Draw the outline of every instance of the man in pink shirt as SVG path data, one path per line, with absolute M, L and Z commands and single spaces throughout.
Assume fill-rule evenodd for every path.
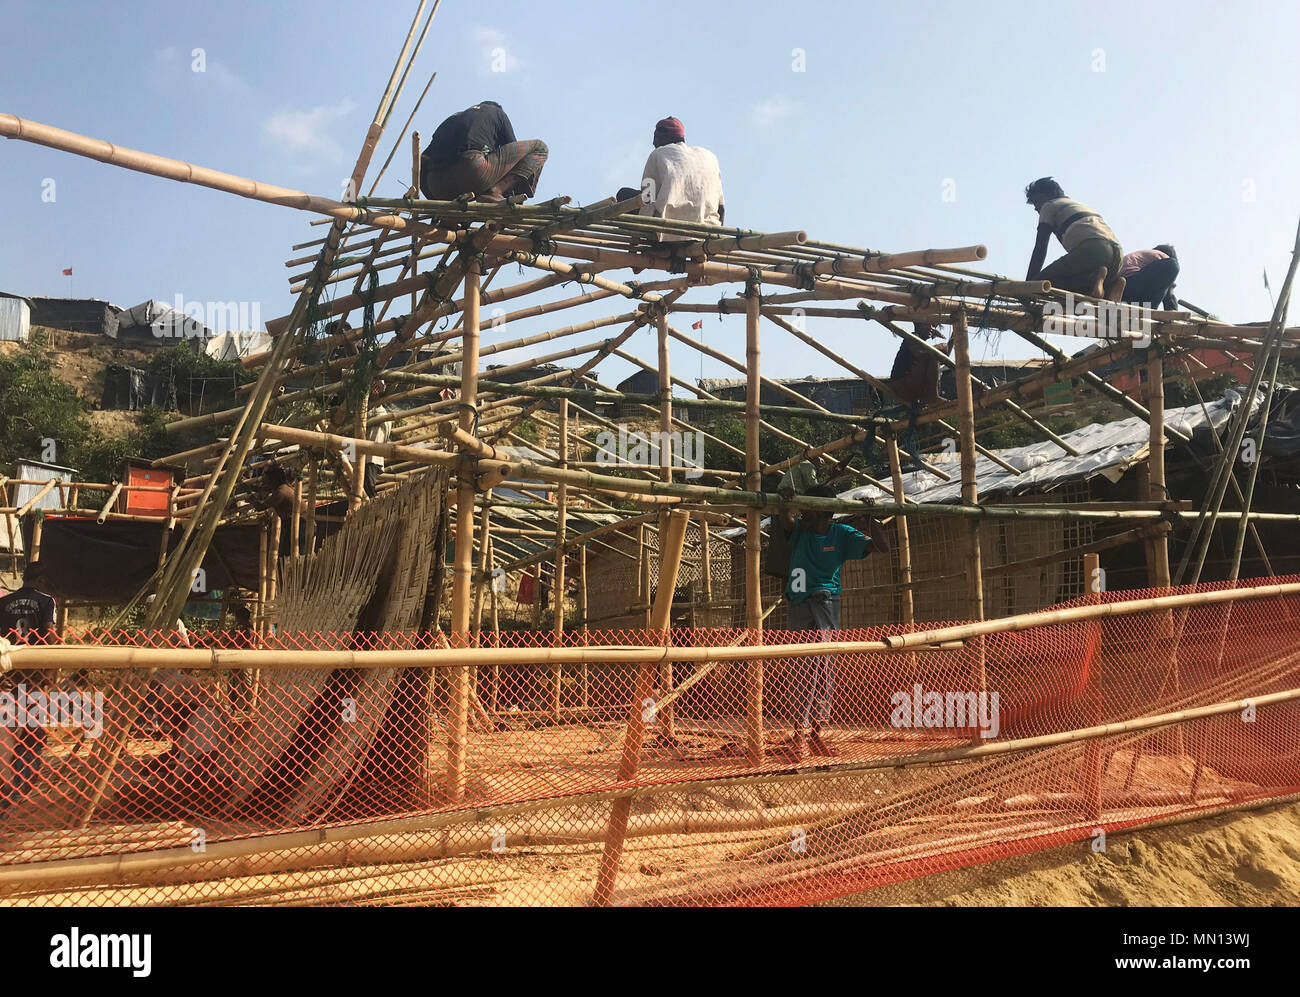
M 1132 252 L 1124 256 L 1120 274 L 1127 278 L 1122 301 L 1173 311 L 1178 309 L 1177 300 L 1172 290 L 1179 273 L 1179 263 L 1173 245 L 1163 244 L 1151 249 Z

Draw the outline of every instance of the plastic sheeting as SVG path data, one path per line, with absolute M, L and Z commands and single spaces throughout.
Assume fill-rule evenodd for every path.
M 1136 417 L 1109 423 L 1094 424 L 1060 435 L 1082 453 L 1075 458 L 1049 440 L 998 452 L 998 456 L 1021 472 L 1018 476 L 983 456 L 976 457 L 976 474 L 981 501 L 994 496 L 1046 492 L 1070 481 L 1087 480 L 1100 474 L 1115 482 L 1131 466 L 1147 459 L 1150 429 L 1146 420 Z M 1230 416 L 1242 402 L 1245 388 L 1232 388 L 1203 411 L 1200 405 L 1165 410 L 1165 425 L 1193 437 L 1193 445 L 1200 453 L 1214 454 L 1214 446 L 1208 434 L 1212 430 L 1221 435 Z M 1276 390 L 1263 451 L 1266 457 L 1293 457 L 1300 452 L 1300 390 L 1281 386 Z M 959 502 L 961 498 L 960 453 L 925 454 L 926 461 L 952 474 L 948 482 L 923 469 L 903 474 L 905 493 L 912 500 L 929 503 Z M 841 493 L 840 498 L 891 501 L 893 496 L 869 484 Z M 1263 398 L 1262 388 L 1253 404 L 1252 423 L 1256 423 Z
M 136 411 L 151 405 L 168 409 L 175 408 L 174 389 L 169 379 L 149 374 L 139 369 L 115 364 L 106 367 L 104 389 L 100 407 L 105 410 L 121 410 Z

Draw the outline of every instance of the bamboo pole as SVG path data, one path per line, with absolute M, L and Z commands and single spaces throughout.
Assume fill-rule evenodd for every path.
M 976 474 L 973 393 L 971 380 L 969 342 L 965 312 L 960 310 L 954 315 L 952 336 L 956 366 L 956 382 L 960 414 L 959 420 L 961 453 L 962 499 L 966 505 L 978 506 L 978 488 Z M 984 619 L 983 577 L 981 567 L 981 532 L 979 519 L 971 519 L 969 525 L 969 545 L 966 562 L 968 614 L 971 619 L 979 621 Z M 987 687 L 984 644 L 982 639 L 976 641 L 973 649 L 976 689 L 982 693 Z
M 1281 355 L 1283 333 L 1289 309 L 1292 286 L 1300 259 L 1300 226 L 1298 226 L 1291 262 L 1279 296 L 1270 330 L 1277 329 L 1271 336 L 1273 347 L 1266 360 L 1269 365 L 1266 388 L 1255 437 L 1255 459 L 1251 462 L 1241 510 L 1248 512 L 1251 508 L 1259 467 L 1263 460 L 1263 454 L 1277 380 L 1277 373 Z M 1238 577 L 1248 522 L 1244 517 L 1239 523 L 1233 547 L 1228 577 L 1235 582 Z
M 616 391 L 599 391 L 583 388 L 500 382 L 485 380 L 480 385 L 485 394 L 515 395 L 543 400 L 554 398 L 568 398 L 585 404 L 587 408 L 597 404 L 641 404 L 657 411 L 660 399 L 659 395 Z M 786 417 L 791 416 L 822 422 L 859 425 L 891 421 L 869 416 L 822 411 L 804 406 L 784 406 L 763 403 L 760 407 L 761 414 Z M 696 398 L 676 397 L 673 402 L 676 407 L 739 413 L 746 410 L 746 402 L 714 398 Z M 458 379 L 448 375 L 414 374 L 399 370 L 385 371 L 385 380 L 418 384 L 437 388 L 454 387 Z M 605 340 L 606 346 L 616 340 Z M 614 347 L 610 346 L 608 352 L 613 352 Z M 618 343 L 626 337 L 618 337 Z
M 291 519 L 290 534 L 290 556 L 297 556 L 301 551 L 303 497 L 304 491 L 302 479 L 298 478 L 295 483 L 294 494 L 294 506 Z
M 19 519 L 33 510 L 36 506 L 38 502 L 53 490 L 60 482 L 59 478 L 55 477 L 47 480 L 41 488 L 22 506 L 16 510 L 15 514 Z
M 1244 601 L 1300 597 L 1300 582 L 1244 587 L 1067 607 L 930 630 L 887 636 L 878 641 L 838 641 L 764 646 L 760 651 L 749 645 L 731 647 L 597 646 L 593 645 L 558 648 L 447 648 L 382 651 L 273 649 L 153 648 L 129 646 L 67 644 L 14 646 L 8 651 L 14 668 L 57 669 L 79 667 L 122 670 L 172 667 L 208 670 L 256 667 L 300 668 L 321 670 L 425 667 L 457 670 L 469 665 L 548 665 L 552 663 L 614 665 L 658 663 L 667 657 L 676 663 L 748 660 L 758 654 L 775 659 L 833 655 L 888 654 L 952 645 L 981 636 L 1198 606 L 1215 606 Z
M 1166 485 L 1165 461 L 1164 381 L 1162 357 L 1157 346 L 1153 345 L 1148 349 L 1146 402 L 1150 416 L 1150 425 L 1147 499 L 1151 501 L 1167 501 L 1169 497 Z M 1156 589 L 1167 590 L 1171 583 L 1167 533 L 1162 533 L 1149 541 L 1153 559 L 1150 568 L 1149 583 Z
M 363 500 L 365 469 L 370 457 L 363 453 L 357 453 L 355 458 L 350 490 L 348 508 L 349 513 L 353 513 L 359 508 Z M 366 386 L 362 385 L 363 399 L 358 406 L 355 434 L 356 438 L 363 439 L 367 438 L 367 422 L 369 402 L 364 396 Z
M 316 454 L 312 453 L 306 463 L 307 477 L 305 524 L 306 540 L 306 554 L 315 554 L 316 546 L 316 525 L 317 517 L 316 513 L 318 484 L 318 467 L 319 459 Z
M 1097 739 L 1089 739 L 1085 746 L 1082 771 L 1083 793 L 1086 811 L 1090 819 L 1100 819 L 1102 809 L 1101 788 L 1103 772 L 1101 745 Z M 1092 727 L 1101 723 L 1102 692 L 1100 670 L 1104 657 L 1099 646 L 1093 658 L 1093 665 L 1088 685 L 1087 700 Z M 1099 554 L 1088 553 L 1083 556 L 1083 566 L 1085 582 L 1085 597 L 1088 603 L 1101 604 L 1101 574 Z
M 267 606 L 267 597 L 269 581 L 268 560 L 269 526 L 267 517 L 263 517 L 259 534 L 258 596 L 257 629 L 259 633 L 266 634 Z
M 910 626 L 914 623 L 914 610 L 912 589 L 913 577 L 911 557 L 909 529 L 906 517 L 897 517 L 895 521 L 898 555 L 900 585 L 899 589 L 900 607 L 902 622 Z M 900 456 L 896 439 L 891 434 L 887 444 L 895 502 L 901 505 L 905 503 L 906 499 L 901 469 Z
M 582 642 L 584 646 L 588 643 L 589 635 L 588 611 L 587 564 L 587 544 L 578 547 L 579 567 L 578 611 L 581 625 Z M 584 662 L 579 667 L 579 681 L 580 703 L 583 708 L 588 708 L 590 704 L 590 691 L 589 666 Z
M 645 606 L 644 628 L 648 631 L 652 629 L 652 608 L 651 557 L 649 544 L 647 539 L 648 527 L 643 522 L 638 531 L 638 540 L 639 552 L 638 567 L 640 574 L 640 582 L 639 589 L 640 601 Z
M 110 512 L 123 488 L 123 482 L 117 482 L 97 515 L 97 522 L 101 524 L 106 521 Z
M 566 559 L 565 544 L 567 525 L 568 487 L 562 483 L 557 488 L 556 506 L 556 550 L 553 573 L 553 644 L 563 644 L 564 626 L 564 596 L 566 585 Z M 569 451 L 568 440 L 568 400 L 562 398 L 559 402 L 558 425 L 558 451 L 559 467 L 567 469 Z M 561 667 L 555 667 L 552 676 L 552 706 L 557 720 L 560 714 L 563 676 Z
M 470 468 L 470 454 L 462 455 L 457 474 L 458 514 L 456 518 L 455 564 L 453 578 L 451 631 L 457 646 L 466 646 L 469 634 L 470 596 L 474 542 L 474 480 Z M 478 260 L 470 258 L 464 272 L 465 319 L 463 341 L 466 356 L 462 366 L 459 427 L 466 432 L 473 430 L 478 394 L 478 348 L 480 325 L 478 290 L 481 270 Z M 466 759 L 470 689 L 466 670 L 456 669 L 450 676 L 450 706 L 448 718 L 448 752 L 447 795 L 453 802 L 463 798 L 467 780 Z
M 490 588 L 489 559 L 491 523 L 490 518 L 491 504 L 491 489 L 484 492 L 479 528 L 478 545 L 478 566 L 473 578 L 473 607 L 471 627 L 473 633 L 478 634 L 481 628 L 484 586 L 486 582 Z M 462 514 L 458 508 L 458 516 Z
M 746 488 L 751 491 L 762 491 L 762 482 L 759 425 L 761 385 L 760 372 L 760 329 L 761 285 L 752 281 L 746 286 L 746 357 L 747 385 L 745 427 L 745 452 Z M 761 519 L 757 508 L 746 512 L 744 579 L 745 620 L 752 644 L 761 646 L 763 621 L 761 591 Z M 746 674 L 746 748 L 751 764 L 761 764 L 765 752 L 763 722 L 764 665 L 760 658 L 749 663 Z
M 278 594 L 278 587 L 282 522 L 279 514 L 272 514 L 270 521 L 270 537 L 268 543 L 268 583 L 267 598 L 269 603 L 274 604 Z
M 652 620 L 652 629 L 664 632 L 665 645 L 671 616 L 672 598 L 678 576 L 689 516 L 678 509 L 671 514 L 667 529 L 662 537 L 663 561 Z M 646 720 L 645 712 L 653 706 L 652 692 L 656 668 L 648 663 L 640 668 L 626 728 L 623 751 L 615 781 L 624 785 L 631 784 L 638 774 Z M 631 807 L 631 798 L 616 800 L 613 804 L 593 900 L 593 906 L 607 906 L 616 884 Z
M 133 170 L 184 183 L 192 183 L 246 198 L 326 215 L 340 222 L 356 221 L 407 231 L 438 241 L 456 240 L 456 233 L 411 221 L 393 213 L 382 214 L 304 192 L 256 181 L 185 162 L 128 148 L 8 114 L 0 114 L 0 136 L 21 140 Z

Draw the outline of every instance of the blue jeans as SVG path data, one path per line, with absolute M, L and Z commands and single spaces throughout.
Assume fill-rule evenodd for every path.
M 802 704 L 801 721 L 804 730 L 830 722 L 835 687 L 836 665 L 834 656 L 820 655 L 796 659 L 794 670 L 794 692 L 797 702 Z M 788 605 L 788 628 L 793 631 L 836 631 L 840 629 L 841 609 L 841 596 L 820 591 L 809 594 L 803 601 Z

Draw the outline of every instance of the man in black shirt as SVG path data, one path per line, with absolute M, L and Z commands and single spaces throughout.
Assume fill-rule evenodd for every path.
M 47 585 L 39 560 L 28 563 L 24 573 L 23 586 L 0 600 L 0 636 L 12 644 L 32 644 L 52 642 L 55 638 L 55 600 L 41 590 Z M 19 726 L 14 729 L 11 769 L 12 773 L 7 786 L 0 787 L 0 815 L 23 797 L 39 768 L 39 758 L 46 739 L 46 730 L 39 726 Z M 0 684 L 0 690 L 16 696 L 20 685 L 27 691 L 39 691 L 43 681 L 43 673 L 36 670 L 14 670 Z
M 55 600 L 41 590 L 47 583 L 39 561 L 32 561 L 26 566 L 22 587 L 0 599 L 0 635 L 12 643 L 43 643 L 53 635 L 55 620 Z
M 548 154 L 547 146 L 540 140 L 517 141 L 509 119 L 499 104 L 492 101 L 484 101 L 447 118 L 436 130 L 421 157 L 421 191 L 431 200 L 450 200 L 468 194 L 480 201 L 499 202 L 514 194 L 535 195 L 538 179 Z

